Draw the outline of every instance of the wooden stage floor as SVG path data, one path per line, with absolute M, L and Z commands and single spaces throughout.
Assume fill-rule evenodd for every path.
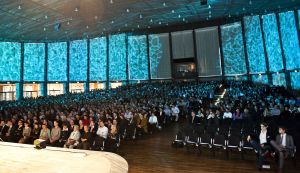
M 144 139 L 140 139 L 132 141 L 122 141 L 119 152 L 119 154 L 127 160 L 129 167 L 129 173 L 160 173 L 164 172 L 169 173 L 237 173 L 256 173 L 261 172 L 256 169 L 255 153 L 249 153 L 245 158 L 245 160 L 241 160 L 238 154 L 230 154 L 229 158 L 227 161 L 222 153 L 217 153 L 215 158 L 208 152 L 199 155 L 195 152 L 188 153 L 185 148 L 178 148 L 178 149 L 171 147 L 171 143 L 179 126 L 177 123 L 164 129 L 160 132 L 148 136 Z M 299 160 L 295 168 L 291 162 L 286 162 L 286 168 L 285 173 L 299 173 L 300 171 Z M 267 170 L 262 170 L 262 172 L 271 173 L 278 172 L 275 163 L 271 162 L 271 169 Z

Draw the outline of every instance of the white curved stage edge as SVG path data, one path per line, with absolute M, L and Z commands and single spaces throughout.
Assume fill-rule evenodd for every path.
M 94 151 L 84 150 L 68 149 L 62 148 L 48 147 L 44 149 L 39 150 L 35 149 L 33 145 L 19 144 L 14 143 L 0 142 L 0 173 L 7 173 L 11 172 L 16 173 L 128 173 L 128 164 L 126 160 L 120 156 L 114 153 Z

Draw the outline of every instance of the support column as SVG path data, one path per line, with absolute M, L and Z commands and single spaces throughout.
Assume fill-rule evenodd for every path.
M 64 84 L 64 93 L 66 94 L 70 93 L 69 88 L 69 83 L 70 81 L 69 82 L 70 75 L 69 77 L 70 71 L 70 66 L 69 68 L 70 62 L 70 43 L 68 40 L 67 45 L 67 80 Z
M 270 73 L 269 62 L 267 51 L 265 41 L 265 36 L 263 28 L 263 20 L 262 16 L 259 17 L 260 21 L 260 25 L 262 36 L 264 51 L 265 58 L 266 62 L 266 74 L 268 78 L 268 84 L 271 85 L 272 83 L 272 74 Z
M 23 94 L 25 93 L 23 93 L 24 77 L 24 43 L 21 43 L 21 60 L 20 64 L 21 62 L 20 66 L 21 64 L 20 71 L 20 81 L 17 85 L 16 83 L 16 99 L 18 100 L 22 100 L 23 98 Z
M 44 81 L 41 85 L 41 95 L 43 96 L 47 96 L 48 86 L 47 88 L 48 78 L 48 43 L 45 43 L 45 66 L 44 70 L 45 68 L 44 73 Z
M 146 34 L 146 41 L 147 51 L 148 65 L 148 82 L 152 83 L 150 82 L 152 82 L 151 75 L 151 66 L 150 51 L 149 36 L 149 34 Z
M 247 49 L 246 37 L 245 34 L 246 34 L 245 31 L 244 18 L 241 19 L 242 34 L 244 49 L 245 59 L 247 74 L 248 81 L 251 80 L 250 75 L 250 70 L 248 58 Z
M 169 48 L 170 54 L 170 58 L 171 72 L 171 77 L 174 82 L 175 78 L 175 72 L 174 69 L 175 71 L 174 66 L 175 64 L 173 58 L 173 53 L 172 40 L 172 36 L 170 32 L 169 33 L 169 46 L 170 50 Z
M 276 13 L 276 17 L 278 30 L 280 43 L 280 46 L 282 54 L 283 67 L 283 71 L 285 75 L 285 77 L 287 89 L 291 89 L 291 83 L 290 74 L 287 72 L 286 67 L 286 59 L 283 47 L 281 34 L 281 30 L 279 15 L 280 14 Z
M 109 80 L 110 82 L 109 75 L 109 36 L 107 33 L 106 38 L 106 56 L 107 54 L 106 58 L 107 62 L 106 60 L 107 65 L 106 70 L 106 87 L 105 87 L 107 91 L 110 87 L 109 86 Z
M 193 30 L 193 41 L 194 55 L 194 60 L 196 71 L 196 73 L 195 80 L 197 80 L 198 82 L 199 78 L 198 79 L 199 74 L 198 63 L 197 50 L 196 35 L 195 30 Z
M 221 28 L 222 27 L 218 26 L 219 43 L 220 53 L 221 62 L 220 66 L 221 65 L 222 78 L 223 82 L 225 79 L 225 75 L 224 62 L 223 51 L 222 44 L 222 40 L 221 36 L 222 36 L 221 32 Z
M 87 92 L 90 90 L 90 85 L 89 87 L 90 79 L 90 41 L 88 38 L 87 43 L 87 77 L 84 87 L 84 91 Z

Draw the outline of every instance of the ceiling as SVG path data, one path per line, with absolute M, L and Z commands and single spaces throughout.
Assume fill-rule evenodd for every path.
M 208 5 L 201 5 L 199 0 L 0 0 L 0 39 L 10 41 L 32 41 L 39 42 L 62 41 L 97 37 L 104 34 L 111 33 L 142 30 L 146 29 L 150 30 L 154 28 L 165 27 L 170 27 L 183 24 L 198 22 L 253 13 L 269 12 L 274 10 L 299 9 L 300 5 L 300 0 L 208 0 Z

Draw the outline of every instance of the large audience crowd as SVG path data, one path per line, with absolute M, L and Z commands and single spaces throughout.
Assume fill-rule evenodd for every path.
M 32 144 L 34 140 L 39 139 L 46 141 L 47 145 L 61 147 L 84 149 L 107 150 L 116 148 L 119 144 L 120 139 L 125 138 L 131 139 L 146 134 L 151 134 L 171 122 L 178 121 L 179 117 L 188 114 L 188 103 L 195 102 L 201 103 L 210 97 L 219 84 L 216 82 L 159 82 L 157 83 L 144 83 L 124 86 L 114 90 L 101 90 L 84 93 L 74 94 L 69 94 L 39 98 L 29 98 L 14 102 L 7 102 L 2 104 L 0 114 L 1 120 L 0 127 L 1 139 L 5 141 Z

